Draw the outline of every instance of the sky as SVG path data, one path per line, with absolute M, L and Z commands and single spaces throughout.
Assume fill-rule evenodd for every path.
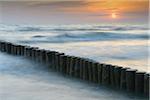
M 97 24 L 102 23 L 148 23 L 148 18 L 149 0 L 29 0 L 31 1 L 23 0 L 0 0 L 0 23 L 15 24 L 89 24 L 93 23 Z

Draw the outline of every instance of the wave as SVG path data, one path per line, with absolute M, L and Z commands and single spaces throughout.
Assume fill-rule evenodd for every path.
M 70 34 L 72 33 L 59 34 L 55 36 L 38 36 L 36 35 L 31 37 L 31 40 L 25 41 L 28 42 L 38 42 L 36 43 L 40 42 L 57 43 L 72 42 L 76 42 L 89 41 L 107 41 L 122 40 L 128 40 L 132 39 L 133 41 L 134 39 L 138 40 L 136 39 L 141 40 L 148 40 L 149 37 L 148 34 L 123 34 L 119 33 L 107 32 L 93 32 L 91 33 L 89 32 L 85 34 Z M 37 37 L 36 38 L 36 39 L 33 38 Z
M 41 32 L 56 31 L 62 32 L 65 31 L 63 32 L 68 31 L 100 31 L 100 30 L 104 31 L 108 30 L 106 31 L 121 31 L 136 30 L 148 30 L 148 27 L 144 26 L 136 26 L 132 25 L 128 26 L 124 25 L 120 26 L 116 25 L 84 25 L 76 26 L 78 25 L 70 26 L 72 25 L 61 26 L 57 25 L 59 26 L 44 26 L 40 25 L 42 26 L 30 25 L 1 25 L 0 23 L 0 31 L 8 31 L 6 32 L 10 31 L 25 32 Z

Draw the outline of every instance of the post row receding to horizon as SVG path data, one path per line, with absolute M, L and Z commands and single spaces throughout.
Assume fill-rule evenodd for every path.
M 44 65 L 42 66 L 47 66 L 52 69 L 63 74 L 78 78 L 91 82 L 107 86 L 109 86 L 116 89 L 126 90 L 128 92 L 135 93 L 135 94 L 148 97 L 149 95 L 149 84 L 150 74 L 149 74 L 145 72 L 141 72 L 136 69 L 132 69 L 125 67 L 118 66 L 109 64 L 100 63 L 87 58 L 82 58 L 73 56 L 65 55 L 65 53 L 58 52 L 56 51 L 52 51 L 48 50 L 40 49 L 37 47 L 24 46 L 22 45 L 13 44 L 9 42 L 0 41 L 0 50 L 1 52 L 5 52 L 9 54 L 14 55 L 23 56 L 38 63 L 42 63 Z

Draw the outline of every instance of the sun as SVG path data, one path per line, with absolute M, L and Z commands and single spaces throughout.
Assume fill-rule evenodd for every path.
M 112 13 L 111 16 L 113 19 L 116 19 L 117 17 L 116 13 Z

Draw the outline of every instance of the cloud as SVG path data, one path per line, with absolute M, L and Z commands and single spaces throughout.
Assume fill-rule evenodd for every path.
M 38 2 L 34 1 L 35 2 L 29 2 L 28 5 L 32 7 L 47 7 L 51 6 L 56 7 L 79 7 L 87 5 L 87 2 L 83 0 L 84 1 L 36 1 Z

